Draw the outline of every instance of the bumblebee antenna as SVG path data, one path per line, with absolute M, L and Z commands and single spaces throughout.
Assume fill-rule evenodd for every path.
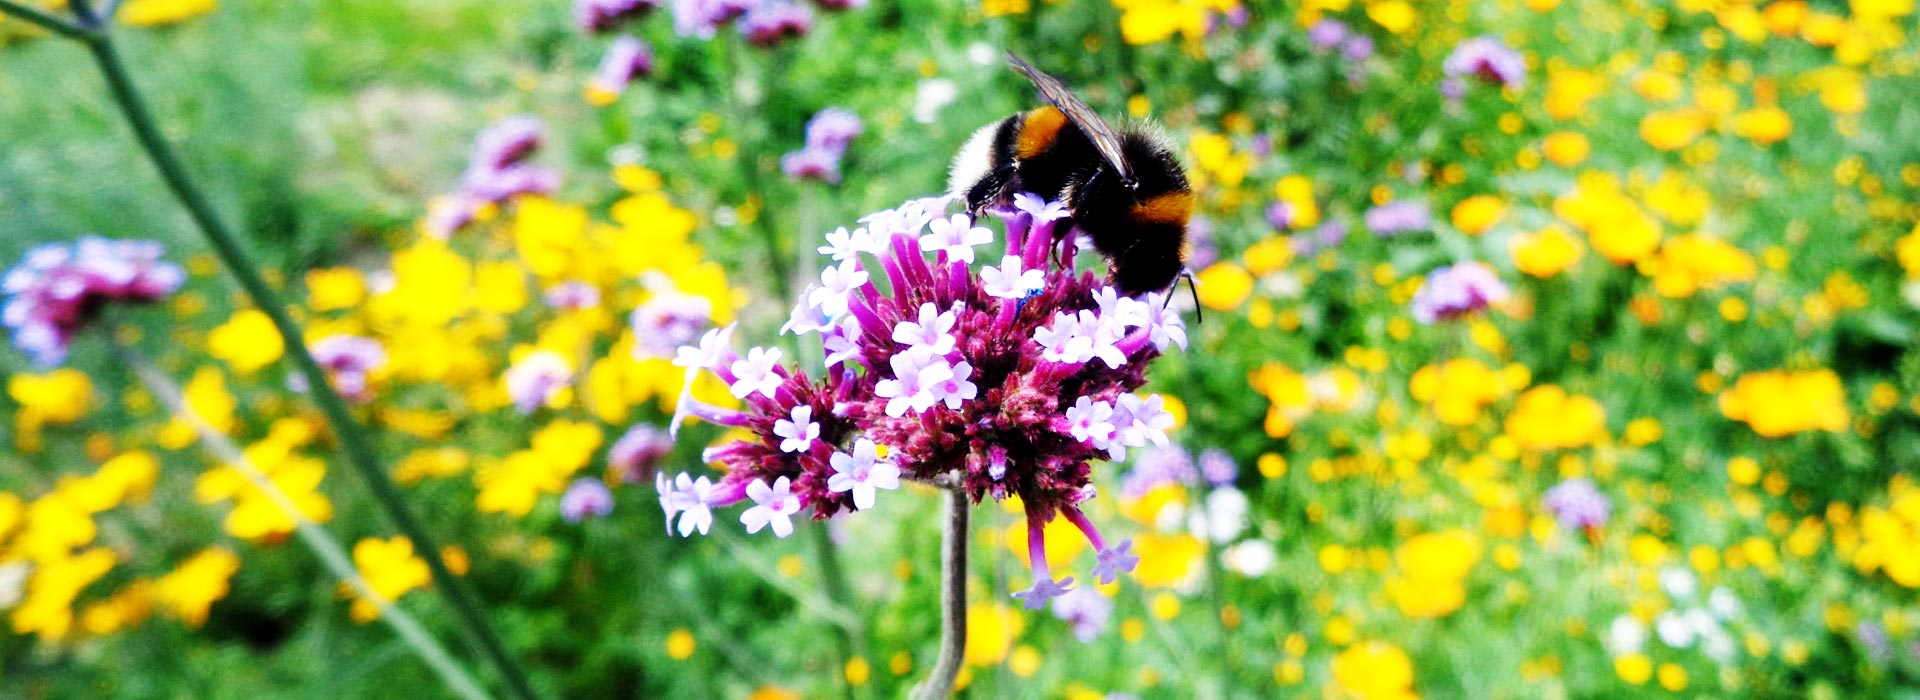
M 1180 277 L 1185 279 L 1189 286 L 1191 296 L 1195 304 L 1196 318 L 1196 324 L 1204 323 L 1204 317 L 1203 308 L 1197 296 L 1197 283 L 1195 275 L 1190 268 L 1183 268 Z M 1173 294 L 1169 293 L 1166 300 L 1163 300 L 1163 307 L 1169 302 Z

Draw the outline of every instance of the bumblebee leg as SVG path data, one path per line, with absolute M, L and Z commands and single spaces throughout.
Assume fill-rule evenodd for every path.
M 1013 165 L 1009 164 L 996 168 L 983 177 L 966 192 L 967 207 L 970 214 L 977 219 L 984 213 L 988 206 L 1005 201 L 1009 195 L 1010 188 L 1015 184 L 1017 172 Z

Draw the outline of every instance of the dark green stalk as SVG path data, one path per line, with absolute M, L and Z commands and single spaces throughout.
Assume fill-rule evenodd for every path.
M 11 16 L 65 37 L 84 41 L 88 39 L 91 33 L 88 29 L 74 22 L 12 0 L 0 0 L 0 14 Z
M 109 36 L 103 32 L 88 32 L 79 36 L 105 76 L 113 97 L 145 151 L 174 195 L 179 199 L 229 271 L 233 273 L 256 306 L 267 314 L 285 343 L 287 354 L 310 388 L 310 393 L 339 439 L 348 461 L 401 532 L 414 543 L 416 552 L 427 562 L 434 582 L 518 699 L 535 700 L 536 696 L 523 672 L 509 655 L 458 578 L 447 567 L 434 540 L 406 506 L 398 490 L 386 474 L 364 428 L 350 416 L 346 405 L 310 354 L 303 340 L 301 330 L 287 311 L 286 304 L 258 272 L 236 236 L 219 217 L 161 134 L 148 107 L 135 87 Z

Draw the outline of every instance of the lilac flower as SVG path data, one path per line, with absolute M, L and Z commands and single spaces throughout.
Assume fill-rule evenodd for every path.
M 635 79 L 651 76 L 654 65 L 654 57 L 651 47 L 639 39 L 629 36 L 621 36 L 610 45 L 588 87 L 590 97 L 597 100 L 596 104 L 610 103 L 625 91 Z
M 813 20 L 811 11 L 804 4 L 779 0 L 766 0 L 740 17 L 739 30 L 749 43 L 763 47 L 772 46 L 786 40 L 803 36 L 811 29 Z
M 1455 319 L 1503 302 L 1509 297 L 1509 290 L 1489 266 L 1474 261 L 1440 268 L 1429 273 L 1409 304 L 1414 318 L 1424 324 Z
M 1330 51 L 1340 46 L 1349 36 L 1351 32 L 1347 25 L 1337 20 L 1331 19 L 1321 19 L 1308 28 L 1308 37 L 1312 45 L 1317 49 L 1324 51 Z
M 793 408 L 790 419 L 777 421 L 773 429 L 775 435 L 783 438 L 780 447 L 783 452 L 801 452 L 810 448 L 816 441 L 820 433 L 820 425 L 811 420 L 812 406 L 801 405 Z
M 730 336 L 736 325 L 731 324 L 723 328 L 711 329 L 700 337 L 698 346 L 681 346 L 672 364 L 687 368 L 689 377 L 686 383 L 691 384 L 693 374 L 699 370 L 717 368 L 731 352 L 727 346 Z
M 1354 35 L 1345 40 L 1341 46 L 1342 55 L 1351 63 L 1361 63 L 1372 57 L 1375 51 L 1375 44 L 1373 38 L 1363 35 Z
M 778 366 L 782 351 L 778 348 L 752 348 L 745 359 L 738 360 L 732 363 L 731 370 L 736 378 L 729 387 L 734 398 L 743 398 L 756 393 L 772 399 L 783 381 Z
M 854 139 L 863 132 L 863 121 L 851 111 L 837 108 L 826 108 L 816 113 L 806 124 L 806 144 L 810 147 L 820 148 L 839 153 L 844 153 Z
M 313 343 L 310 348 L 314 360 L 326 372 L 333 387 L 349 401 L 364 402 L 373 398 L 368 382 L 368 374 L 384 366 L 388 358 L 379 340 L 360 336 L 342 334 L 329 336 Z
M 1004 221 L 1005 236 L 986 229 L 987 240 L 971 243 L 976 222 L 948 217 L 953 197 L 923 198 L 859 219 L 864 231 L 829 235 L 823 254 L 834 257 L 833 269 L 855 262 L 871 274 L 867 284 L 847 287 L 844 312 L 817 324 L 827 360 L 811 377 L 807 368 L 754 365 L 727 348 L 724 340 L 682 350 L 681 366 L 712 372 L 739 392 L 744 405 L 737 411 L 706 404 L 683 391 L 673 421 L 694 417 L 737 429 L 748 436 L 707 449 L 701 458 L 727 472 L 698 504 L 714 509 L 746 501 L 750 484 L 788 479 L 790 495 L 817 520 L 870 505 L 861 482 L 880 490 L 905 480 L 954 484 L 972 501 L 1019 497 L 1025 507 L 1035 585 L 1018 597 L 1038 607 L 1070 589 L 1072 577 L 1055 577 L 1044 562 L 1044 524 L 1056 517 L 1067 517 L 1100 553 L 1107 547 L 1079 505 L 1095 495 L 1089 483 L 1093 462 L 1162 440 L 1170 418 L 1150 396 L 1124 399 L 1144 384 L 1147 365 L 1182 333 L 1178 319 L 1158 308 L 1164 297 L 1125 298 L 1092 271 L 1078 270 L 1058 224 L 1069 216 L 1065 206 L 1023 193 L 1010 208 L 993 212 Z M 937 221 L 947 237 L 958 228 L 965 248 L 988 246 L 988 259 L 1003 263 L 991 276 L 927 230 Z M 818 437 L 800 452 L 785 449 L 797 407 L 819 426 Z M 1097 575 L 1113 578 L 1134 565 L 1124 546 L 1105 554 Z M 829 294 L 803 300 L 793 316 L 810 325 Z M 870 448 L 874 465 L 863 479 L 858 472 Z M 888 446 L 887 469 L 877 468 L 880 444 Z M 1122 402 L 1127 410 L 1125 426 L 1112 422 Z M 662 509 L 695 501 L 674 497 Z M 681 495 L 686 489 L 666 484 L 662 491 Z
M 673 442 L 670 436 L 652 425 L 641 423 L 633 426 L 609 448 L 607 455 L 608 470 L 622 483 L 644 483 L 654 474 L 659 462 L 671 454 Z
M 943 253 L 950 259 L 970 264 L 974 262 L 974 247 L 993 242 L 992 230 L 974 225 L 964 214 L 956 214 L 948 219 L 936 219 L 929 223 L 930 233 L 921 240 L 922 248 Z
M 555 171 L 526 161 L 544 140 L 544 126 L 537 118 L 523 115 L 508 118 L 483 131 L 477 138 L 471 162 L 457 191 L 431 212 L 424 228 L 427 234 L 443 240 L 472 221 L 475 212 L 483 204 L 498 204 L 520 195 L 534 193 L 549 193 L 559 188 L 560 175 Z
M 770 486 L 762 479 L 756 479 L 747 486 L 746 495 L 756 504 L 742 513 L 741 521 L 750 535 L 770 525 L 775 537 L 784 538 L 790 535 L 794 529 L 790 515 L 798 512 L 802 506 L 800 499 L 791 493 L 791 483 L 789 477 L 781 476 Z
M 1577 478 L 1564 481 L 1547 491 L 1542 500 L 1543 506 L 1552 513 L 1562 526 L 1571 529 L 1585 529 L 1592 535 L 1608 521 L 1611 511 L 1610 501 L 1590 480 Z
M 1157 487 L 1170 484 L 1193 484 L 1199 479 L 1191 456 L 1186 449 L 1175 445 L 1145 450 L 1135 461 L 1134 467 L 1121 479 L 1121 494 L 1129 499 L 1137 498 Z
M 1422 231 L 1431 228 L 1431 215 L 1427 205 L 1418 202 L 1400 201 L 1375 207 L 1367 211 L 1364 216 L 1367 227 L 1379 236 L 1391 236 L 1403 233 Z
M 567 361 L 557 353 L 546 350 L 538 350 L 529 354 L 511 366 L 506 372 L 504 377 L 508 392 L 515 406 L 521 413 L 530 414 L 546 403 L 557 393 L 568 386 L 572 379 L 572 369 Z
M 1093 587 L 1081 587 L 1069 591 L 1055 600 L 1052 612 L 1058 619 L 1068 622 L 1072 627 L 1074 636 L 1083 643 L 1092 642 L 1104 630 L 1111 616 L 1113 601 Z
M 1073 577 L 1069 576 L 1056 580 L 1044 577 L 1039 579 L 1031 588 L 1012 594 L 1014 598 L 1022 600 L 1026 609 L 1037 610 L 1045 607 L 1053 600 L 1065 595 L 1072 589 Z M 1044 569 L 1044 554 L 1041 554 L 1041 562 Z
M 71 340 L 109 303 L 141 304 L 156 302 L 172 294 L 185 282 L 184 272 L 176 265 L 160 260 L 165 250 L 158 242 L 130 240 L 118 241 L 88 236 L 75 243 L 46 244 L 30 249 L 18 264 L 0 278 L 0 295 L 6 300 L 0 308 L 0 323 L 10 330 L 14 345 L 39 365 L 52 366 L 64 361 Z
M 1170 443 L 1165 431 L 1172 428 L 1175 422 L 1174 416 L 1163 409 L 1164 398 L 1158 394 L 1143 398 L 1136 394 L 1120 394 L 1118 403 L 1113 412 L 1112 422 L 1116 427 L 1115 434 L 1119 441 L 1128 446 L 1143 447 L 1149 443 L 1165 448 Z
M 718 29 L 747 13 L 756 4 L 755 0 L 673 0 L 672 9 L 675 31 L 679 36 L 712 39 L 716 34 Z
M 867 6 L 869 0 L 814 0 L 815 4 L 828 11 L 836 11 L 852 9 L 859 9 Z
M 831 493 L 850 493 L 854 507 L 858 510 L 868 510 L 874 506 L 878 490 L 896 490 L 899 486 L 900 469 L 890 462 L 878 459 L 877 447 L 871 440 L 862 438 L 855 445 L 852 453 L 834 452 L 829 460 L 833 473 L 828 479 L 827 486 Z
M 1023 270 L 1020 256 L 1006 255 L 999 267 L 983 267 L 980 271 L 983 290 L 990 296 L 1005 299 L 1022 299 L 1042 289 L 1045 284 L 1045 272 L 1039 269 Z
M 1517 88 L 1523 85 L 1526 72 L 1525 60 L 1520 54 L 1493 37 L 1483 36 L 1469 39 L 1457 45 L 1445 60 L 1442 67 L 1446 76 L 1457 79 L 1471 77 L 1499 86 Z
M 608 515 L 614 505 L 612 492 L 600 481 L 590 478 L 580 478 L 575 481 L 562 496 L 558 507 L 563 519 L 570 523 L 577 523 L 590 516 L 596 517 Z
M 1443 97 L 1450 101 L 1457 101 L 1464 97 L 1467 87 L 1465 81 L 1456 77 L 1450 77 L 1442 80 L 1439 84 L 1439 90 Z
M 574 7 L 576 19 L 584 31 L 595 33 L 606 32 L 629 20 L 641 17 L 655 9 L 658 4 L 657 0 L 576 0 Z
M 836 266 L 825 268 L 821 274 L 821 285 L 807 295 L 807 302 L 816 306 L 828 318 L 837 318 L 846 313 L 851 295 L 857 290 L 868 285 L 870 281 L 869 273 L 862 269 L 857 259 L 846 259 Z
M 1177 346 L 1184 351 L 1188 342 L 1183 320 L 1169 305 L 1168 293 L 1151 292 L 1145 302 L 1146 312 L 1144 323 L 1150 334 L 1150 341 L 1157 350 L 1164 352 L 1171 346 Z
M 1231 486 L 1237 480 L 1239 468 L 1229 453 L 1219 448 L 1209 448 L 1201 453 L 1198 459 L 1199 467 L 1202 475 L 1210 485 L 1217 487 Z
M 954 350 L 957 341 L 951 332 L 957 321 L 955 309 L 941 312 L 931 303 L 925 303 L 919 308 L 918 321 L 902 321 L 893 328 L 891 339 L 907 346 L 909 351 L 916 348 L 924 348 L 934 355 L 946 355 Z
M 782 170 L 789 178 L 797 180 L 816 180 L 837 184 L 841 179 L 839 168 L 840 154 L 831 150 L 809 147 L 783 155 L 780 162 Z
M 544 294 L 544 299 L 550 307 L 563 310 L 579 310 L 595 308 L 600 304 L 600 291 L 596 286 L 578 280 L 565 282 L 550 288 Z
M 1131 540 L 1124 540 L 1118 545 L 1111 548 L 1104 548 L 1097 551 L 1096 556 L 1097 561 L 1094 570 L 1094 575 L 1097 581 L 1104 585 L 1113 583 L 1123 573 L 1132 571 L 1138 565 L 1139 557 L 1131 552 L 1132 544 Z
M 1188 242 L 1187 267 L 1196 270 L 1204 269 L 1219 260 L 1219 250 L 1213 231 L 1213 223 L 1207 216 L 1197 214 L 1188 221 Z

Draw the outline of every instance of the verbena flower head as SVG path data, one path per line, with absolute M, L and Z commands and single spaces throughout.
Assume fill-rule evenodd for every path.
M 719 29 L 750 11 L 758 4 L 755 0 L 674 0 L 672 7 L 675 32 L 680 35 L 705 39 L 712 39 Z
M 812 28 L 813 16 L 811 10 L 804 4 L 779 0 L 773 0 L 761 4 L 748 11 L 739 21 L 739 31 L 748 42 L 757 46 L 770 46 L 805 35 Z
M 623 483 L 644 483 L 652 480 L 659 463 L 671 453 L 674 441 L 666 432 L 652 425 L 642 423 L 633 426 L 608 449 L 607 460 L 609 470 Z
M 853 112 L 837 108 L 826 108 L 815 114 L 806 124 L 806 141 L 808 145 L 844 153 L 854 138 L 863 133 L 863 121 Z
M 597 33 L 608 31 L 627 21 L 642 17 L 658 7 L 658 0 L 576 0 L 574 7 L 576 20 L 585 31 Z
M 817 180 L 837 184 L 841 178 L 839 167 L 840 153 L 822 148 L 807 147 L 783 155 L 781 159 L 781 170 L 790 178 L 797 180 Z
M 544 140 L 544 125 L 535 117 L 522 115 L 505 119 L 482 132 L 477 138 L 472 160 L 457 191 L 436 204 L 430 212 L 425 227 L 426 233 L 437 238 L 445 239 L 471 222 L 483 205 L 502 203 L 515 196 L 533 193 L 550 193 L 559 188 L 560 176 L 556 171 L 527 161 Z
M 1311 44 L 1316 48 L 1322 50 L 1331 50 L 1337 48 L 1350 36 L 1351 32 L 1347 25 L 1337 20 L 1331 19 L 1321 19 L 1308 28 L 1308 37 Z
M 562 496 L 559 505 L 560 514 L 568 522 L 577 523 L 589 517 L 601 517 L 611 512 L 614 504 L 613 494 L 605 484 L 595 479 L 583 477 L 575 481 Z
M 1461 79 L 1472 77 L 1494 85 L 1518 88 L 1524 83 L 1526 68 L 1524 57 L 1495 38 L 1483 36 L 1469 39 L 1456 46 L 1443 63 L 1443 72 L 1450 78 Z
M 974 501 L 1018 497 L 1026 512 L 1035 587 L 1018 595 L 1034 608 L 1071 588 L 1072 578 L 1054 580 L 1044 557 L 1044 525 L 1056 517 L 1068 518 L 1100 552 L 1094 578 L 1110 581 L 1135 563 L 1126 543 L 1110 548 L 1079 506 L 1094 495 L 1089 479 L 1092 461 L 1124 459 L 1128 449 L 1165 444 L 1174 420 L 1158 396 L 1138 396 L 1148 365 L 1171 345 L 1184 345 L 1184 328 L 1157 292 L 1140 299 L 1122 296 L 1102 278 L 1073 266 L 1077 248 L 1058 226 L 1066 208 L 1023 193 L 1003 218 L 1004 236 L 963 216 L 947 217 L 950 198 L 922 199 L 862 219 L 862 229 L 832 234 L 822 253 L 839 259 L 822 270 L 823 283 L 802 299 L 787 330 L 817 336 L 828 356 L 823 368 L 779 365 L 777 348 L 732 349 L 724 331 L 711 331 L 697 347 L 682 347 L 677 364 L 717 375 L 745 404 L 744 410 L 723 410 L 682 393 L 675 424 L 690 416 L 739 429 L 753 436 L 707 450 L 704 461 L 721 465 L 727 474 L 703 490 L 691 475 L 657 479 L 669 519 L 679 518 L 682 534 L 698 529 L 703 512 L 753 499 L 748 527 L 778 526 L 789 501 L 818 519 L 871 507 L 902 478 L 955 485 Z
M 310 349 L 315 362 L 326 372 L 334 388 L 349 401 L 364 402 L 373 398 L 368 375 L 386 365 L 387 355 L 381 343 L 376 339 L 355 335 L 341 334 L 326 337 L 314 342 Z
M 1608 521 L 1611 511 L 1610 501 L 1590 480 L 1577 478 L 1564 481 L 1547 491 L 1542 500 L 1543 507 L 1550 511 L 1563 527 L 1594 533 Z
M 654 57 L 651 47 L 641 40 L 631 36 L 621 36 L 610 45 L 587 89 L 588 100 L 596 104 L 603 105 L 612 103 L 637 78 L 645 78 L 653 73 Z
M 1364 216 L 1365 223 L 1368 229 L 1381 236 L 1392 236 L 1400 234 L 1428 230 L 1432 224 L 1431 212 L 1425 204 L 1411 201 L 1398 201 L 1375 207 L 1367 211 Z
M 669 358 L 674 356 L 676 349 L 695 340 L 712 320 L 712 304 L 707 298 L 675 291 L 663 285 L 661 291 L 656 291 L 647 301 L 636 307 L 630 316 L 630 325 L 635 341 L 634 352 L 637 359 Z
M 0 278 L 0 295 L 5 297 L 0 320 L 9 329 L 15 346 L 41 366 L 54 366 L 64 360 L 72 338 L 108 303 L 150 303 L 167 297 L 182 285 L 186 276 L 180 267 L 161 259 L 165 249 L 157 242 L 86 237 L 76 242 L 41 245 L 28 251 L 19 263 Z
M 508 394 L 516 407 L 521 413 L 530 414 L 548 402 L 556 393 L 568 387 L 572 379 L 572 367 L 564 357 L 550 350 L 537 350 L 528 354 L 506 370 L 504 378 Z
M 1429 273 L 1410 302 L 1411 311 L 1416 320 L 1426 324 L 1455 319 L 1503 302 L 1509 297 L 1509 290 L 1490 266 L 1476 262 L 1467 262 L 1436 269 Z

